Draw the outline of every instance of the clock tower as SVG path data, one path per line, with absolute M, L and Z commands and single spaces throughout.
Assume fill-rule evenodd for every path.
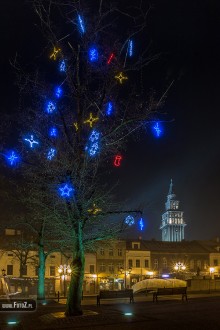
M 162 231 L 162 241 L 175 242 L 179 242 L 183 240 L 184 238 L 184 228 L 186 225 L 183 218 L 183 213 L 184 212 L 179 209 L 179 202 L 180 201 L 176 200 L 176 196 L 173 191 L 173 183 L 171 178 L 171 180 L 169 190 L 167 197 L 167 200 L 165 204 L 165 211 L 162 215 L 162 223 L 160 227 Z

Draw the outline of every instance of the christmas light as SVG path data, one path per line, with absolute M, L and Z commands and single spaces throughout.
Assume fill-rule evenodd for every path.
M 133 42 L 134 41 L 130 40 L 128 42 L 128 51 L 129 57 L 132 57 L 133 53 Z
M 79 28 L 81 33 L 84 34 L 85 32 L 85 28 L 84 23 L 81 16 L 79 14 L 78 16 Z
M 162 133 L 162 131 L 158 122 L 157 122 L 155 126 L 153 126 L 153 129 L 155 133 L 156 137 L 160 137 L 161 133 Z
M 55 156 L 56 150 L 52 148 L 48 151 L 47 155 L 47 159 L 49 160 L 53 160 L 51 159 Z
M 59 190 L 60 196 L 65 198 L 70 197 L 74 194 L 74 188 L 69 184 L 65 183 L 65 184 L 60 185 Z
M 53 60 L 57 60 L 56 59 L 58 55 L 61 50 L 62 49 L 58 48 L 54 47 L 53 53 L 51 53 L 50 58 L 51 60 L 53 57 Z
M 108 102 L 106 105 L 106 115 L 109 116 L 112 114 L 113 110 L 113 106 L 112 102 Z
M 92 143 L 91 145 L 88 149 L 89 155 L 91 156 L 95 156 L 97 153 L 99 149 L 99 145 L 98 142 L 94 142 L 96 143 Z
M 115 56 L 114 53 L 111 53 L 107 61 L 108 66 L 109 65 L 114 57 Z
M 116 155 L 114 161 L 114 166 L 118 167 L 122 164 L 120 163 L 122 159 L 122 156 L 120 155 Z
M 27 138 L 23 139 L 26 141 L 30 143 L 30 147 L 33 148 L 34 144 L 37 144 L 38 146 L 39 142 L 35 141 L 33 137 L 33 135 L 31 135 L 29 139 Z
M 18 155 L 13 151 L 10 151 L 6 156 L 6 158 L 10 166 L 13 166 L 17 165 L 18 161 L 19 163 L 19 159 Z
M 89 209 L 88 208 L 88 212 L 93 214 L 94 215 L 98 214 L 97 213 L 102 211 L 103 210 L 99 208 L 95 205 L 97 204 L 93 204 L 93 208 Z
M 141 218 L 138 223 L 141 231 L 143 230 L 144 224 L 143 219 Z
M 98 61 L 98 52 L 96 48 L 93 48 L 89 49 L 89 59 L 91 62 L 95 62 Z
M 59 86 L 57 87 L 56 87 L 55 91 L 55 95 L 58 99 L 59 98 L 62 96 L 63 92 L 62 88 Z
M 55 127 L 52 127 L 49 131 L 49 135 L 52 137 L 57 137 L 57 133 L 58 135 L 57 130 Z
M 59 65 L 59 71 L 61 72 L 65 72 L 66 70 L 66 61 L 64 60 L 62 60 Z
M 92 113 L 90 113 L 90 115 L 89 119 L 85 120 L 84 123 L 88 123 L 92 129 L 92 127 L 94 122 L 95 122 L 100 118 L 96 117 L 93 117 Z
M 125 222 L 128 226 L 132 226 L 135 222 L 134 217 L 130 215 L 129 215 L 125 218 Z
M 92 142 L 94 142 L 98 140 L 99 138 L 100 133 L 95 130 L 93 130 L 90 135 L 89 140 Z
M 127 80 L 129 78 L 125 76 L 124 76 L 122 72 L 121 72 L 116 76 L 114 77 L 119 80 L 120 84 L 124 83 L 123 82 L 123 80 Z
M 46 105 L 46 110 L 49 114 L 53 113 L 56 109 L 56 104 L 52 101 L 48 101 Z
M 73 124 L 76 130 L 77 132 L 78 130 L 78 124 L 79 123 L 75 122 Z

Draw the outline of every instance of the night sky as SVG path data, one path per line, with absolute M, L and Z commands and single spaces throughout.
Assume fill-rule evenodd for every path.
M 161 239 L 161 234 L 159 228 L 171 177 L 173 179 L 174 189 L 185 215 L 186 228 L 185 235 L 186 240 L 201 239 L 210 239 L 220 235 L 220 202 L 219 198 L 220 182 L 220 158 L 219 143 L 220 139 L 219 124 L 219 95 L 220 85 L 219 81 L 220 41 L 220 24 L 219 20 L 220 4 L 218 0 L 189 1 L 183 0 L 156 0 L 151 2 L 153 8 L 148 17 L 147 37 L 151 44 L 151 49 L 156 53 L 161 53 L 160 59 L 154 62 L 144 73 L 145 77 L 150 77 L 155 88 L 165 89 L 173 79 L 175 81 L 167 95 L 164 110 L 167 114 L 163 137 L 159 139 L 154 139 L 149 129 L 138 142 L 131 142 L 124 156 L 122 165 L 114 175 L 119 178 L 118 199 L 126 205 L 127 201 L 134 207 L 140 207 L 144 209 L 145 230 L 141 232 L 136 231 L 133 235 L 137 238 L 140 234 L 144 239 Z M 23 0 L 12 1 L 4 0 L 1 3 L 1 76 L 1 112 L 15 112 L 18 101 L 18 93 L 14 84 L 15 76 L 12 68 L 9 63 L 17 54 L 23 63 L 30 63 L 39 51 L 41 36 L 34 24 L 33 15 Z M 129 1 L 118 1 L 121 5 Z

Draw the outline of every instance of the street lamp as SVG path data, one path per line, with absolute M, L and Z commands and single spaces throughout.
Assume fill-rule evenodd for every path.
M 122 268 L 121 266 L 119 270 L 121 274 L 124 274 L 124 285 L 126 290 L 126 278 L 128 274 L 129 276 L 132 270 L 131 266 L 130 268 L 129 266 L 128 270 L 124 270 L 123 266 Z
M 175 264 L 174 269 L 179 272 L 182 271 L 186 270 L 186 267 L 183 263 L 179 262 Z
M 214 273 L 215 269 L 214 267 L 210 267 L 209 270 L 211 279 L 213 276 L 212 274 Z
M 60 265 L 58 268 L 58 274 L 59 272 L 61 279 L 62 277 L 64 288 L 64 299 L 66 296 L 66 280 L 68 275 L 71 275 L 72 270 L 71 269 L 70 265 L 63 264 L 65 265 Z

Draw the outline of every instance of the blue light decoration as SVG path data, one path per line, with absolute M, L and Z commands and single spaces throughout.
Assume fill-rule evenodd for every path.
M 51 127 L 49 131 L 49 136 L 55 138 L 57 137 L 58 133 L 57 128 L 53 127 Z
M 62 72 L 66 72 L 66 61 L 63 59 L 59 64 L 59 71 Z
M 97 62 L 98 60 L 98 53 L 97 49 L 93 47 L 94 48 L 90 48 L 89 51 L 89 58 L 90 62 Z
M 132 57 L 133 55 L 133 42 L 134 41 L 130 40 L 128 42 L 128 53 L 129 57 Z
M 75 190 L 73 186 L 67 183 L 63 183 L 65 184 L 61 184 L 58 190 L 59 190 L 59 192 L 60 196 L 64 198 L 68 198 L 73 196 Z
M 81 16 L 81 15 L 78 14 L 78 17 L 79 29 L 82 35 L 83 34 L 85 33 L 85 28 L 83 20 Z
M 107 102 L 106 107 L 106 115 L 108 116 L 112 115 L 113 111 L 113 106 L 112 102 Z
M 12 150 L 11 152 L 10 150 L 6 156 L 7 161 L 10 166 L 16 166 L 18 164 L 20 156 L 19 158 L 18 154 L 16 154 L 16 152 Z
M 52 160 L 52 157 L 53 159 L 56 153 L 56 150 L 54 148 L 50 148 L 50 149 L 47 154 L 47 158 L 48 160 Z
M 140 230 L 142 231 L 144 227 L 144 223 L 142 218 L 141 217 L 138 223 Z
M 59 98 L 62 96 L 63 92 L 62 88 L 59 86 L 57 87 L 56 87 L 55 91 L 55 95 L 58 99 Z
M 130 215 L 129 215 L 125 218 L 125 222 L 128 226 L 132 226 L 135 222 L 134 217 Z
M 37 145 L 40 143 L 38 141 L 34 140 L 34 139 L 33 135 L 30 135 L 30 138 L 25 138 L 24 140 L 30 143 L 30 146 L 32 149 L 35 144 Z
M 153 129 L 155 136 L 159 138 L 161 136 L 162 132 L 162 130 L 159 124 L 159 122 L 155 122 L 157 123 L 153 126 Z
M 46 105 L 46 110 L 48 114 L 51 114 L 56 111 L 56 104 L 52 101 L 48 101 Z
M 91 156 L 95 156 L 98 152 L 100 147 L 99 144 L 100 133 L 98 131 L 94 130 L 93 130 L 90 135 L 89 138 L 89 142 L 87 146 L 86 145 L 86 150 L 87 150 L 89 155 Z

